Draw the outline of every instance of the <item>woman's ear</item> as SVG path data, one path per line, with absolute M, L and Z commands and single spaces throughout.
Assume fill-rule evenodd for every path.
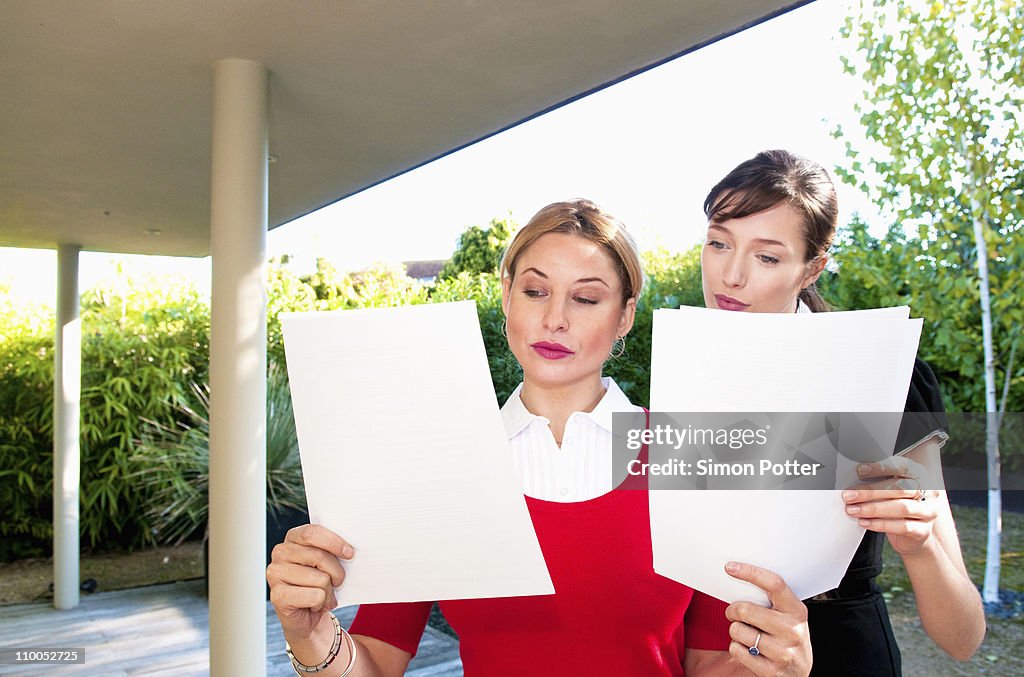
M 511 291 L 511 281 L 509 277 L 502 278 L 502 308 L 505 315 L 507 318 L 509 302 Z
M 807 275 L 803 280 L 801 284 L 801 289 L 804 289 L 814 284 L 820 276 L 828 260 L 828 255 L 822 255 L 808 263 L 809 271 Z
M 630 331 L 634 323 L 637 302 L 636 298 L 629 298 L 626 302 L 621 314 L 616 336 L 622 337 L 627 335 Z

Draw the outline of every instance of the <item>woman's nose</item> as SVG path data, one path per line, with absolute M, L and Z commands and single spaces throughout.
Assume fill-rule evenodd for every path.
M 747 273 L 746 266 L 740 257 L 732 256 L 725 264 L 723 270 L 723 281 L 727 286 L 735 288 L 742 287 L 745 283 Z
M 545 331 L 555 331 L 561 329 L 565 329 L 567 324 L 567 316 L 564 304 L 556 301 L 552 301 L 546 305 L 543 319 Z

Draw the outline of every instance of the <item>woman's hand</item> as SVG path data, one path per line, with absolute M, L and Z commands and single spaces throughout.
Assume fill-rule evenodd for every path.
M 847 514 L 866 529 L 886 534 L 891 545 L 902 557 L 913 556 L 933 544 L 935 521 L 938 515 L 936 491 L 923 488 L 935 485 L 927 467 L 905 456 L 895 456 L 876 463 L 863 463 L 858 466 L 858 476 L 877 479 L 845 490 L 843 494 Z
M 806 608 L 780 576 L 768 570 L 749 564 L 731 562 L 726 565 L 726 572 L 735 578 L 752 583 L 767 594 L 771 607 L 766 608 L 752 602 L 737 602 L 727 606 L 726 615 L 731 622 L 730 635 L 733 641 L 728 649 L 731 657 L 756 675 L 808 675 L 812 664 L 812 654 Z
M 338 558 L 351 559 L 355 555 L 353 547 L 339 536 L 319 525 L 304 525 L 289 530 L 283 542 L 274 547 L 266 575 L 270 590 L 270 599 L 287 638 L 309 638 L 337 603 L 334 588 L 342 584 L 346 572 Z

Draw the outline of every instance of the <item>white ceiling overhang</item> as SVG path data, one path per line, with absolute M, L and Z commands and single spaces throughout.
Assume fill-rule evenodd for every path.
M 783 0 L 388 0 L 183 0 L 0 0 L 0 246 L 49 247 L 70 242 L 94 251 L 199 256 L 209 253 L 210 113 L 213 62 L 232 56 L 262 62 L 270 71 L 270 149 L 277 160 L 270 168 L 269 224 L 275 227 L 607 85 L 802 3 Z

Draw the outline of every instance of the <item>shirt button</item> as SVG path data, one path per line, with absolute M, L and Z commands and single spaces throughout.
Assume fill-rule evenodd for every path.
M 564 497 L 568 495 L 568 488 L 563 487 L 559 490 L 559 494 Z
M 571 445 L 573 443 L 574 439 L 574 438 L 570 436 L 571 437 L 567 437 L 563 440 L 563 444 L 567 445 Z

